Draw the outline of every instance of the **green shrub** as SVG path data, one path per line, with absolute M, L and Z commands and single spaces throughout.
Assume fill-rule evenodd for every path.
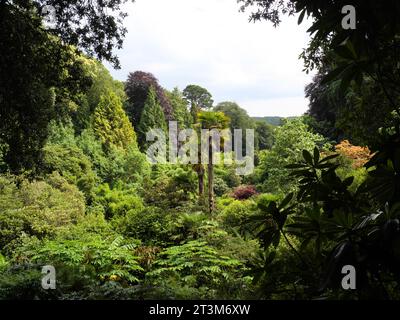
M 60 239 L 70 240 L 79 239 L 84 239 L 88 236 L 94 235 L 100 235 L 104 238 L 116 238 L 119 234 L 113 229 L 111 225 L 105 218 L 103 213 L 92 210 L 93 211 L 88 211 L 84 217 L 80 219 L 78 223 L 73 225 L 67 225 L 58 229 L 57 232 L 56 237 Z
M 214 189 L 215 195 L 220 196 L 221 196 L 228 192 L 229 190 L 229 188 L 225 181 L 221 178 L 220 177 L 216 177 L 214 180 Z
M 175 298 L 206 298 L 210 299 L 215 298 L 225 298 L 234 299 L 240 293 L 245 290 L 250 283 L 251 279 L 243 276 L 245 269 L 244 265 L 240 261 L 218 253 L 215 249 L 211 247 L 204 241 L 195 240 L 179 246 L 169 247 L 162 252 L 155 264 L 155 269 L 147 274 L 146 277 L 150 283 L 158 287 L 161 295 L 171 295 Z
M 155 206 L 169 209 L 173 208 L 175 209 L 185 207 L 194 203 L 196 190 L 196 174 L 188 167 L 172 165 L 158 165 L 153 168 L 152 176 L 145 182 L 143 189 L 143 195 L 146 203 Z
M 136 190 L 127 188 L 124 189 L 116 187 L 115 189 L 111 189 L 108 184 L 104 184 L 99 186 L 96 190 L 96 194 L 95 203 L 100 205 L 104 208 L 105 216 L 108 220 L 116 216 L 123 216 L 127 214 L 131 210 L 142 210 L 144 207 L 141 198 L 137 196 Z
M 260 204 L 266 207 L 267 207 L 270 202 L 278 202 L 276 201 L 280 200 L 280 196 L 273 194 L 269 193 L 265 193 L 258 196 L 256 200 L 257 204 Z
M 0 253 L 0 270 L 4 269 L 8 264 L 8 263 L 5 257 Z
M 301 159 L 301 154 L 302 150 L 312 151 L 316 145 L 321 146 L 323 145 L 326 150 L 331 146 L 325 143 L 326 139 L 321 135 L 312 133 L 302 117 L 288 120 L 281 126 L 275 128 L 275 142 L 271 150 L 264 150 L 259 152 L 260 162 L 259 166 L 255 170 L 258 177 L 259 185 L 256 187 L 265 192 L 279 192 L 288 193 L 295 190 L 297 185 L 297 179 L 289 175 L 289 170 L 284 166 Z
M 53 174 L 44 181 L 36 181 L 30 182 L 26 180 L 19 181 L 18 177 L 12 176 L 0 176 L 0 247 L 8 253 L 17 246 L 20 238 L 26 236 L 36 236 L 40 238 L 49 237 L 54 235 L 58 229 L 66 225 L 76 223 L 83 217 L 85 209 L 85 202 L 83 194 L 74 186 L 67 183 L 65 179 L 61 177 L 57 174 Z
M 90 160 L 92 163 L 93 169 L 103 182 L 105 182 L 113 186 L 119 182 L 122 182 L 127 184 L 136 183 L 141 183 L 144 177 L 148 176 L 150 173 L 150 165 L 147 161 L 146 156 L 140 152 L 135 143 L 131 144 L 124 149 L 118 148 L 111 144 L 108 148 L 104 148 L 101 142 L 95 135 L 92 128 L 88 128 L 83 131 L 80 136 L 77 137 L 77 145 Z
M 209 220 L 209 216 L 202 212 L 196 212 L 192 213 L 187 213 L 179 214 L 173 223 L 173 228 L 172 232 L 173 234 L 172 239 L 176 241 L 181 241 L 194 240 L 198 239 L 201 235 L 202 227 L 205 222 Z
M 48 144 L 43 148 L 44 157 L 43 164 L 45 173 L 49 174 L 53 172 L 57 172 L 65 178 L 68 182 L 76 185 L 90 199 L 93 197 L 93 190 L 98 179 L 98 178 L 92 169 L 92 165 L 90 160 L 83 152 L 83 151 L 76 146 L 65 146 L 54 144 Z
M 173 216 L 161 209 L 154 207 L 147 207 L 141 210 L 130 210 L 123 216 L 119 216 L 110 221 L 112 226 L 120 233 L 127 237 L 138 239 L 142 240 L 146 245 L 163 245 L 171 242 L 172 233 L 171 232 L 172 228 Z
M 362 183 L 365 182 L 368 176 L 368 172 L 366 168 L 362 167 L 355 169 L 354 169 L 350 167 L 338 167 L 337 172 L 338 176 L 343 180 L 350 177 L 354 177 L 354 180 L 349 189 L 351 192 L 355 192 Z
M 27 265 L 28 266 L 18 266 L 6 270 L 0 273 L 0 300 L 30 300 L 39 299 L 43 300 L 55 298 L 58 292 L 54 292 L 54 290 L 44 290 L 41 286 L 41 280 L 43 276 L 40 268 Z
M 229 229 L 234 228 L 239 228 L 242 226 L 249 216 L 253 214 L 256 210 L 256 203 L 252 200 L 246 200 L 242 201 L 238 200 L 234 200 L 222 209 L 220 216 L 223 225 Z
M 236 174 L 235 168 L 232 164 L 232 166 L 227 166 L 219 165 L 215 167 L 215 176 L 216 178 L 220 178 L 225 182 L 228 187 L 229 188 L 233 188 L 239 186 L 242 182 L 242 177 Z
M 139 242 L 126 242 L 123 237 L 119 236 L 115 238 L 104 238 L 100 235 L 92 234 L 87 233 L 85 237 L 72 239 L 64 239 L 60 237 L 54 240 L 48 240 L 26 243 L 24 247 L 20 248 L 18 256 L 20 260 L 23 254 L 25 256 L 24 260 L 40 265 L 53 265 L 56 269 L 71 270 L 80 274 L 80 278 L 87 276 L 91 277 L 100 282 L 111 281 L 115 281 L 123 283 L 138 283 L 142 269 L 137 261 L 137 257 L 134 254 L 134 249 Z

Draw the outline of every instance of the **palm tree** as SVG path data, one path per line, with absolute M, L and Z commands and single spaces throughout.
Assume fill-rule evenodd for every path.
M 221 130 L 227 128 L 229 124 L 230 120 L 224 113 L 221 112 L 203 111 L 198 113 L 198 120 L 200 125 L 202 129 L 206 129 L 210 130 L 214 129 Z M 210 134 L 208 135 L 209 143 L 209 147 L 208 154 L 209 158 L 208 171 L 208 194 L 209 210 L 211 214 L 215 208 L 214 193 L 214 169 L 213 156 L 212 135 Z

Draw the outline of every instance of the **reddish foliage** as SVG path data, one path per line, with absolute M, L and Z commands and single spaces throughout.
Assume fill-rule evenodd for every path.
M 248 199 L 256 194 L 257 194 L 257 192 L 255 186 L 251 185 L 242 185 L 235 188 L 231 196 L 237 200 L 243 200 Z
M 131 119 L 134 124 L 138 124 L 140 120 L 141 113 L 148 95 L 149 90 L 151 86 L 155 89 L 158 100 L 164 112 L 165 116 L 167 120 L 171 119 L 172 112 L 172 108 L 169 101 L 166 96 L 163 88 L 159 84 L 157 79 L 153 74 L 141 71 L 137 71 L 129 74 L 127 80 L 125 84 L 125 91 L 127 95 L 129 104 L 127 107 L 128 114 L 130 115 Z
M 371 152 L 368 147 L 355 146 L 350 143 L 349 141 L 345 140 L 339 144 L 335 146 L 335 150 L 340 154 L 349 159 L 352 161 L 352 167 L 355 169 L 362 167 L 363 165 L 369 161 L 372 155 Z

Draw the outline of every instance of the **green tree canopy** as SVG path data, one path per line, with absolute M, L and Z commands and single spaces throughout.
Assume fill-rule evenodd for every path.
M 287 120 L 283 126 L 275 128 L 275 142 L 271 150 L 265 150 L 260 153 L 260 164 L 256 171 L 262 185 L 259 187 L 267 192 L 286 192 L 293 189 L 296 184 L 289 176 L 288 170 L 284 167 L 292 162 L 297 161 L 301 158 L 302 150 L 312 151 L 316 145 L 321 146 L 325 144 L 325 138 L 321 135 L 312 133 L 308 127 L 304 122 L 302 118 Z
M 4 156 L 7 164 L 12 171 L 18 172 L 25 168 L 34 169 L 40 161 L 41 151 L 47 136 L 47 124 L 56 116 L 55 105 L 58 97 L 76 93 L 84 89 L 87 84 L 83 75 L 83 67 L 77 59 L 76 49 L 66 46 L 57 38 L 48 34 L 43 28 L 41 18 L 33 11 L 25 10 L 21 7 L 3 0 L 0 4 L 0 26 L 1 34 L 0 49 L 1 53 L 0 60 L 0 116 L 2 120 L 0 124 L 0 142 L 8 146 Z
M 197 120 L 197 113 L 202 110 L 207 110 L 213 107 L 213 101 L 212 96 L 208 91 L 208 90 L 200 86 L 196 85 L 189 85 L 183 90 L 183 95 L 190 105 L 191 109 L 190 110 L 195 123 Z
M 394 108 L 385 96 L 385 94 L 379 84 L 370 77 L 364 77 L 362 87 L 358 88 L 354 83 L 349 85 L 344 93 L 340 88 L 340 80 L 324 83 L 324 73 L 320 72 L 314 77 L 313 82 L 306 87 L 306 97 L 310 99 L 309 109 L 307 113 L 310 117 L 308 120 L 309 124 L 316 132 L 321 134 L 338 143 L 345 139 L 349 140 L 358 145 L 366 145 L 373 146 L 379 142 L 379 137 L 378 132 L 381 127 L 390 127 L 394 120 Z M 396 101 L 400 96 L 395 94 Z M 379 108 L 375 107 L 379 104 Z
M 41 150 L 46 141 L 48 123 L 55 118 L 61 101 L 85 90 L 88 85 L 81 62 L 77 60 L 78 47 L 90 55 L 95 55 L 99 58 L 108 60 L 118 67 L 118 59 L 112 52 L 114 48 L 120 48 L 126 31 L 121 24 L 126 14 L 121 11 L 121 5 L 126 0 L 66 1 L 55 0 L 13 1 L 0 1 L 0 53 L 0 116 L 2 120 L 0 126 L 0 143 L 7 146 L 4 157 L 9 169 L 17 173 L 25 169 L 36 169 L 42 155 Z M 52 24 L 43 22 L 44 17 L 53 19 Z M 53 9 L 49 18 L 49 8 Z M 62 107 L 74 105 L 66 103 Z
M 40 19 L 51 19 L 51 23 L 43 26 L 47 33 L 56 36 L 61 39 L 64 43 L 82 48 L 90 55 L 96 55 L 100 60 L 105 59 L 119 66 L 118 58 L 112 52 L 114 48 L 121 49 L 126 31 L 122 24 L 127 14 L 121 10 L 121 6 L 129 0 L 101 0 L 89 1 L 81 0 L 73 1 L 51 0 L 15 1 L 1 1 L 1 13 L 4 10 L 17 11 L 20 13 L 35 12 Z
M 255 125 L 254 121 L 247 113 L 247 111 L 240 107 L 237 103 L 233 102 L 221 102 L 213 109 L 218 112 L 222 112 L 230 118 L 230 125 L 229 127 L 232 133 L 232 141 L 234 144 L 234 138 L 233 134 L 235 129 L 243 129 L 242 142 L 242 149 L 245 150 L 245 145 L 246 129 L 254 129 Z
M 233 132 L 234 129 L 253 129 L 255 126 L 253 119 L 248 115 L 247 111 L 240 107 L 237 103 L 233 102 L 220 102 L 214 109 L 213 111 L 222 112 L 230 118 L 230 128 Z

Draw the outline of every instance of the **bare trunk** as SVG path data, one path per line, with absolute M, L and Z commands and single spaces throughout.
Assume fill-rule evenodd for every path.
M 201 167 L 199 170 L 198 175 L 198 180 L 199 194 L 200 199 L 204 194 L 204 168 Z
M 209 206 L 209 210 L 211 214 L 214 210 L 215 208 L 214 193 L 214 181 L 213 154 L 211 137 L 210 136 L 209 151 L 209 155 L 208 174 L 208 192 Z

